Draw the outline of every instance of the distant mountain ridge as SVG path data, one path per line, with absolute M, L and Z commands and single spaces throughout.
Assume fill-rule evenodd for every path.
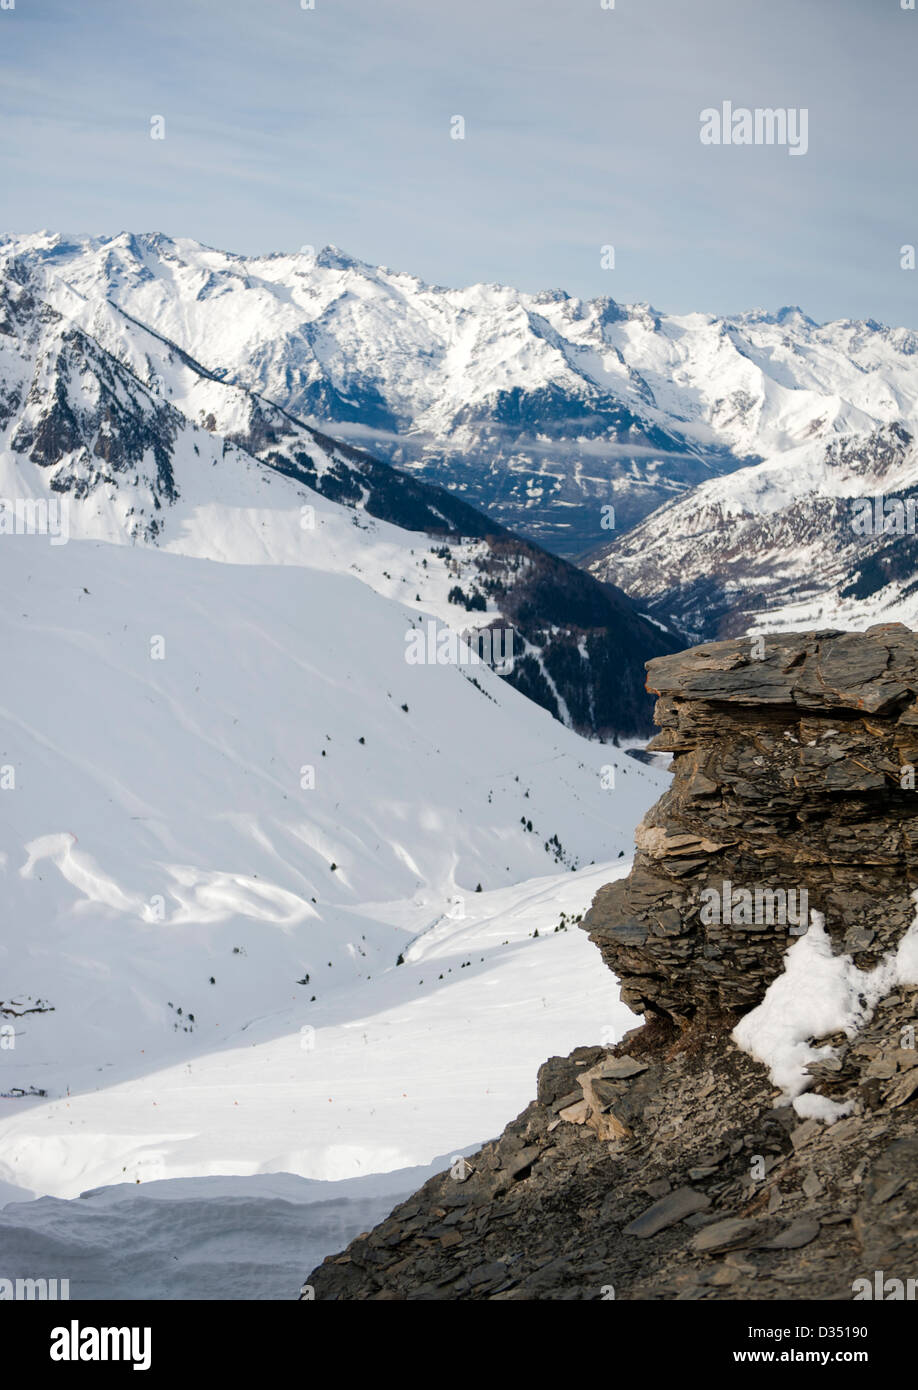
M 158 234 L 68 238 L 43 233 L 0 240 L 0 272 L 89 334 L 188 420 L 301 484 L 404 528 L 477 538 L 490 552 L 483 582 L 448 586 L 478 606 L 486 585 L 508 587 L 506 545 L 499 560 L 488 538 L 515 531 L 559 554 L 575 557 L 596 579 L 632 596 L 644 611 L 684 642 L 733 635 L 757 624 L 773 628 L 833 622 L 860 627 L 877 617 L 913 622 L 918 612 L 912 593 L 916 537 L 858 536 L 849 525 L 854 499 L 883 490 L 905 502 L 918 487 L 918 338 L 912 331 L 846 320 L 820 326 L 795 306 L 734 316 L 670 315 L 604 298 L 584 302 L 557 290 L 530 295 L 495 284 L 450 290 L 352 259 L 335 248 L 246 258 Z M 531 694 L 563 719 L 587 730 L 637 729 L 649 710 L 633 672 L 656 649 L 620 592 L 602 599 L 540 553 L 537 569 L 565 589 L 594 627 L 600 609 L 625 632 L 623 689 L 617 693 L 612 650 L 590 652 L 572 631 L 562 643 L 542 620 L 556 605 L 544 606 L 525 636 L 534 648 L 555 644 L 551 667 L 522 665 L 517 674 Z M 575 672 L 586 654 L 594 669 L 610 672 L 603 691 L 589 693 Z M 16 439 L 34 455 L 49 444 L 48 424 L 31 440 L 27 419 Z M 517 577 L 500 611 L 534 616 L 520 594 Z M 158 527 L 163 515 L 140 501 L 130 524 Z M 55 416 L 56 437 L 66 441 L 70 421 L 62 407 Z M 168 495 L 169 465 L 155 465 L 156 487 Z M 95 459 L 120 446 L 107 437 Z M 85 488 L 98 461 L 73 483 Z
M 6 498 L 56 496 L 72 503 L 74 534 L 99 540 L 150 544 L 229 562 L 296 564 L 358 573 L 373 588 L 457 628 L 504 626 L 514 634 L 514 661 L 505 679 L 571 727 L 587 734 L 639 736 L 649 731 L 651 705 L 643 688 L 643 661 L 678 644 L 657 623 L 645 620 L 623 594 L 505 530 L 462 500 L 303 423 L 262 395 L 224 380 L 161 332 L 111 302 L 47 279 L 28 257 L 16 255 L 0 266 L 0 495 Z M 317 499 L 333 504 L 316 520 Z
M 918 338 L 908 330 L 846 320 L 820 326 L 794 306 L 725 318 L 708 314 L 666 315 L 644 304 L 625 306 L 608 297 L 585 301 L 555 290 L 530 295 L 498 284 L 448 289 L 352 259 L 334 247 L 250 258 L 155 234 L 76 239 L 43 233 L 0 241 L 0 260 L 23 259 L 41 280 L 52 304 L 75 293 L 93 302 L 108 300 L 165 335 L 221 380 L 242 384 L 304 420 L 459 493 L 503 524 L 564 555 L 577 555 L 611 540 L 602 507 L 614 507 L 616 536 L 700 484 L 807 444 L 822 448 L 840 434 L 867 435 L 897 421 L 915 422 L 918 411 Z
M 590 557 L 589 568 L 597 577 L 623 585 L 662 621 L 675 624 L 690 641 L 823 625 L 862 630 L 879 621 L 918 626 L 918 539 L 915 522 L 918 499 L 918 450 L 914 431 L 897 422 L 867 434 L 842 437 L 827 444 L 806 447 L 702 486 L 686 498 L 661 509 L 635 529 Z

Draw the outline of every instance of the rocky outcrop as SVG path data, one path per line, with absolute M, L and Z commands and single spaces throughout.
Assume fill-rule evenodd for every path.
M 580 1048 L 568 1058 L 553 1058 L 539 1071 L 538 1098 L 491 1144 L 426 1184 L 379 1226 L 327 1260 L 307 1278 L 308 1295 L 320 1300 L 497 1300 L 852 1299 L 859 1290 L 854 1281 L 918 1277 L 918 1053 L 900 1047 L 900 1028 L 913 1018 L 917 994 L 911 991 L 889 1002 L 859 1039 L 852 1062 L 862 1089 L 860 1112 L 831 1126 L 799 1118 L 778 1100 L 762 1069 L 728 1042 L 729 1019 L 679 1032 L 673 1024 L 656 1019 L 612 1050 Z
M 806 928 L 809 910 L 822 912 L 834 946 L 868 969 L 900 938 L 916 913 L 910 895 L 918 884 L 918 796 L 914 787 L 918 760 L 918 636 L 900 625 L 884 625 L 862 634 L 830 632 L 785 635 L 708 644 L 648 663 L 648 687 L 658 696 L 655 719 L 661 729 L 650 748 L 673 753 L 673 783 L 636 832 L 637 853 L 630 877 L 601 889 L 583 924 L 622 983 L 622 997 L 636 1012 L 659 1011 L 683 1022 L 700 1011 L 745 1010 L 761 999 L 789 944 Z
M 846 1104 L 835 1124 L 798 1116 L 759 1062 L 739 1051 L 730 1034 L 740 1017 L 761 1000 L 812 911 L 823 913 L 832 948 L 868 971 L 897 943 L 913 922 L 914 765 L 918 758 L 918 636 L 894 624 L 861 635 L 823 632 L 713 644 L 649 663 L 649 687 L 658 695 L 656 748 L 674 753 L 672 786 L 639 827 L 636 863 L 628 878 L 601 890 L 583 924 L 646 1022 L 614 1048 L 586 1047 L 542 1065 L 536 1099 L 493 1143 L 431 1180 L 381 1224 L 308 1276 L 309 1295 L 321 1299 L 833 1299 L 914 1297 L 918 1283 L 918 1066 L 915 1015 L 918 985 L 892 987 L 858 1030 L 831 1036 L 807 1068 L 813 1091 Z

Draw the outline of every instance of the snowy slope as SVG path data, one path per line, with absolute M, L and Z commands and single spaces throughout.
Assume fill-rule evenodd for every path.
M 109 300 L 159 331 L 221 377 L 256 390 L 299 416 L 451 485 L 506 524 L 571 555 L 607 539 L 600 508 L 613 503 L 619 531 L 697 484 L 748 463 L 847 433 L 862 436 L 897 421 L 915 423 L 918 404 L 915 334 L 869 322 L 814 323 L 796 308 L 723 318 L 708 314 L 664 315 L 646 305 L 622 306 L 607 298 L 584 302 L 557 291 L 529 295 L 498 284 L 449 289 L 351 259 L 333 247 L 250 259 L 158 234 L 76 239 L 41 232 L 0 242 L 0 264 L 23 263 L 42 278 L 43 292 L 59 308 L 76 294 L 93 305 Z
M 4 536 L 0 544 L 5 680 L 0 712 L 0 851 L 5 905 L 0 1002 L 14 1044 L 0 1049 L 3 1089 L 48 1092 L 0 1101 L 0 1180 L 65 1196 L 118 1178 L 283 1170 L 334 1178 L 426 1161 L 450 1144 L 478 1140 L 525 1099 L 534 1067 L 547 1051 L 581 1040 L 586 1020 L 615 1022 L 615 985 L 579 932 L 554 932 L 562 910 L 582 912 L 608 869 L 583 869 L 630 852 L 632 828 L 663 785 L 661 775 L 606 746 L 581 740 L 482 666 L 423 665 L 405 662 L 405 636 L 418 612 L 329 567 L 228 563 L 80 539 L 56 548 L 43 536 Z M 448 1097 L 440 1081 L 447 1054 L 457 1059 Z M 317 1029 L 313 1052 L 303 1046 L 303 1027 Z M 330 1126 L 335 1094 L 346 1115 Z
M 662 509 L 589 562 L 593 574 L 623 586 L 646 604 L 646 611 L 681 629 L 688 641 L 739 635 L 745 632 L 829 626 L 862 631 L 875 622 L 896 621 L 918 627 L 918 542 L 914 511 L 918 494 L 918 453 L 914 434 L 901 425 L 890 425 L 867 437 L 842 436 L 831 445 L 805 445 L 700 487 L 687 498 Z M 863 523 L 864 505 L 870 503 L 869 522 Z

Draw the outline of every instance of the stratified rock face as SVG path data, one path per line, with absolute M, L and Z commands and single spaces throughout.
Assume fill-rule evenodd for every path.
M 648 662 L 648 688 L 658 696 L 655 718 L 662 731 L 649 746 L 673 753 L 674 782 L 635 832 L 638 851 L 630 877 L 601 889 L 582 924 L 622 983 L 622 997 L 634 1010 L 664 1013 L 679 1021 L 725 1009 L 744 1011 L 760 1001 L 768 985 L 782 970 L 782 955 L 807 926 L 810 910 L 822 912 L 836 951 L 850 952 L 859 967 L 870 968 L 897 943 L 915 916 L 910 894 L 918 884 L 918 790 L 918 636 L 897 623 L 858 634 L 827 631 L 712 643 Z

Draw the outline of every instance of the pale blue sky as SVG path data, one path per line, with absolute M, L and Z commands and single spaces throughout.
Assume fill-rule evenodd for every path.
M 160 230 L 244 253 L 334 243 L 351 254 L 452 286 L 481 280 L 650 302 L 663 309 L 726 311 L 797 303 L 815 318 L 870 317 L 918 328 L 918 273 L 899 269 L 899 247 L 918 240 L 914 97 L 918 54 L 918 11 L 902 11 L 899 0 L 617 0 L 612 11 L 593 0 L 322 0 L 308 11 L 296 0 L 19 0 L 0 13 L 1 229 L 105 233 Z M 699 111 L 728 99 L 738 106 L 808 107 L 809 152 L 792 158 L 784 148 L 707 148 L 699 142 Z M 600 269 L 600 246 L 615 245 L 616 269 Z M 152 115 L 165 116 L 166 140 L 149 139 Z M 450 139 L 450 117 L 465 117 L 466 140 Z

